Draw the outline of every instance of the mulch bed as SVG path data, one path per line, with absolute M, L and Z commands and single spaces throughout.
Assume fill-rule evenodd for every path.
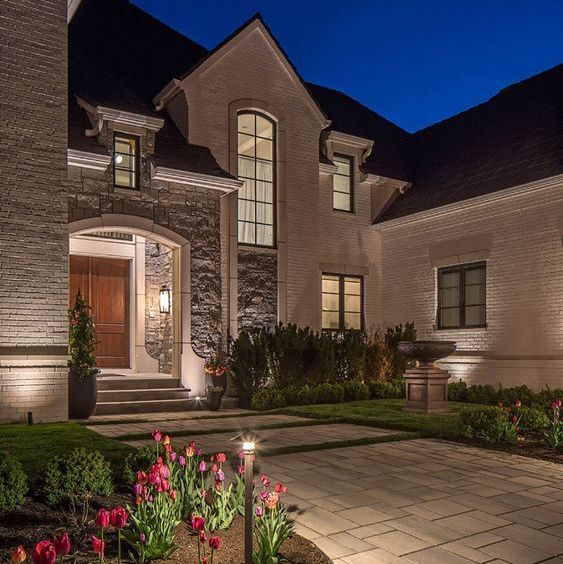
M 80 529 L 73 525 L 68 512 L 63 509 L 53 509 L 29 499 L 21 507 L 12 512 L 0 515 L 0 563 L 9 563 L 11 550 L 21 544 L 27 552 L 31 562 L 31 553 L 37 542 L 47 539 L 51 540 L 53 536 L 68 532 L 71 538 L 72 548 L 70 561 L 76 564 L 99 564 L 99 558 L 93 554 L 89 535 L 99 535 L 99 530 L 94 526 L 88 525 Z M 234 522 L 229 530 L 215 533 L 221 537 L 221 547 L 214 557 L 214 564 L 244 564 L 244 520 L 240 516 Z M 289 564 L 330 564 L 330 559 L 308 540 L 296 534 L 283 545 L 281 554 Z M 170 564 L 197 564 L 197 538 L 191 534 L 187 525 L 182 523 L 177 530 L 176 539 L 179 548 L 166 562 Z M 96 499 L 92 505 L 91 517 L 93 521 L 98 506 L 111 507 L 124 504 L 128 500 L 123 496 L 115 495 L 108 498 Z M 113 564 L 117 563 L 117 533 L 107 533 L 106 564 Z M 122 542 L 123 562 L 130 562 L 125 556 L 128 551 L 128 544 Z

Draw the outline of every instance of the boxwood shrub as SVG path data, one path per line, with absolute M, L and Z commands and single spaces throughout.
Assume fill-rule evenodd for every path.
M 328 403 L 338 403 L 344 401 L 344 387 L 340 384 L 323 383 L 316 387 L 317 397 L 317 401 L 319 404 Z
M 267 410 L 280 408 L 285 406 L 286 404 L 282 391 L 270 387 L 266 387 L 254 394 L 251 405 L 254 410 Z
M 368 387 L 363 383 L 356 380 L 352 380 L 348 381 L 345 381 L 341 383 L 344 389 L 344 401 L 354 401 L 365 400 L 369 399 L 370 395 L 370 391 Z
M 479 438 L 491 443 L 513 443 L 517 442 L 517 437 L 516 428 L 511 419 L 512 417 L 510 411 L 497 407 L 489 406 L 478 410 L 466 409 L 461 411 L 460 416 L 463 427 L 463 434 L 469 438 Z
M 0 512 L 8 511 L 12 510 L 22 503 L 28 490 L 28 484 L 27 477 L 20 462 L 8 453 L 4 451 L 0 451 Z

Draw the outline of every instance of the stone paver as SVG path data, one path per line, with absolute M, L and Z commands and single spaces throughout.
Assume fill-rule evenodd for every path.
M 374 438 L 397 433 L 392 431 L 346 424 L 330 424 L 324 425 L 256 430 L 258 450 L 261 447 L 266 449 L 295 446 L 306 444 L 320 444 L 337 440 L 350 440 L 370 437 Z M 194 440 L 204 452 L 231 451 L 240 444 L 240 440 L 232 443 L 238 432 L 217 433 L 202 435 L 188 435 L 185 440 Z M 331 478 L 336 481 L 348 480 L 345 469 L 341 469 L 335 474 L 327 477 L 327 481 Z M 133 446 L 141 446 L 145 444 L 150 444 L 152 440 L 149 434 L 147 439 L 142 441 L 126 441 Z M 241 418 L 239 428 L 252 428 L 247 418 Z M 265 416 L 263 417 L 284 417 L 279 422 L 300 420 L 289 416 Z M 226 428 L 226 422 L 222 421 L 222 427 Z M 330 467 L 329 472 L 334 471 Z M 179 437 L 176 442 L 181 441 Z M 309 467 L 315 466 L 311 463 Z
M 255 469 L 287 484 L 290 489 L 286 499 L 296 523 L 296 531 L 318 545 L 337 564 L 466 564 L 508 564 L 563 563 L 563 466 L 555 464 L 438 440 L 419 439 L 260 458 L 260 446 Z M 91 427 L 96 431 L 112 436 L 136 432 L 150 432 L 155 426 L 166 432 L 191 428 L 217 430 L 211 434 L 190 437 L 205 451 L 233 450 L 230 440 L 234 434 L 220 431 L 228 427 L 239 428 L 301 420 L 287 416 L 265 415 L 254 417 L 230 417 L 195 421 L 187 418 L 156 419 L 149 424 L 120 424 Z M 377 437 L 395 433 L 387 430 L 341 424 L 331 424 L 256 431 L 264 449 L 295 445 L 314 444 L 364 437 Z M 132 442 L 137 446 L 151 441 Z

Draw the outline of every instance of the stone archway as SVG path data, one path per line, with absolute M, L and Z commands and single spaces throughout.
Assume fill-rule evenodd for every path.
M 84 235 L 98 231 L 116 231 L 148 238 L 166 246 L 172 250 L 172 302 L 173 324 L 172 361 L 172 375 L 180 379 L 183 386 L 191 388 L 193 395 L 203 395 L 205 391 L 204 360 L 194 352 L 192 345 L 191 330 L 191 254 L 189 241 L 181 235 L 146 218 L 121 214 L 103 214 L 98 217 L 75 221 L 68 224 L 69 236 Z M 135 347 L 144 347 L 144 332 L 142 342 L 136 336 Z

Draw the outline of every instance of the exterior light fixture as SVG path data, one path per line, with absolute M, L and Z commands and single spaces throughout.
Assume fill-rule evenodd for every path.
M 253 522 L 254 518 L 253 511 L 253 501 L 254 494 L 253 475 L 254 473 L 253 468 L 255 449 L 255 442 L 250 440 L 245 440 L 243 444 L 245 475 L 245 560 L 245 564 L 252 564 L 253 560 Z
M 117 155 L 115 158 L 115 163 L 119 165 L 120 164 L 123 162 L 123 156 L 121 155 Z
M 159 295 L 160 313 L 169 314 L 171 310 L 171 294 L 170 290 L 166 285 L 162 285 L 160 291 Z

